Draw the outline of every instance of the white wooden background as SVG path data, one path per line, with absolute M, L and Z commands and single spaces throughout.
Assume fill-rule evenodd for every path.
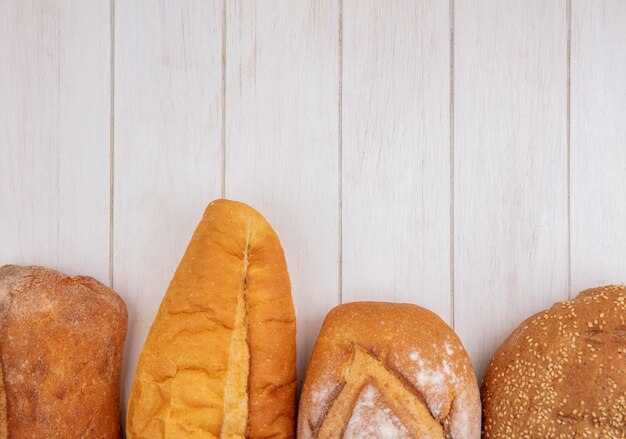
M 207 202 L 221 196 L 246 201 L 261 211 L 278 231 L 287 255 L 297 312 L 300 380 L 324 314 L 338 303 L 359 300 L 413 302 L 432 309 L 456 329 L 470 353 L 480 377 L 495 348 L 522 319 L 589 286 L 626 281 L 626 0 L 446 0 L 215 0 L 122 1 L 44 0 L 0 0 L 0 263 L 41 264 L 73 274 L 89 274 L 114 287 L 127 302 L 130 318 L 124 375 L 125 399 L 143 340 L 170 279 Z

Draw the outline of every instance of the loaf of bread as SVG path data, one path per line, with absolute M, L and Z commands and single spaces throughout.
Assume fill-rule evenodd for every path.
M 0 267 L 0 408 L 0 439 L 44 438 L 49 439 L 59 438 L 112 439 L 121 437 L 119 414 L 120 375 L 123 349 L 127 325 L 127 312 L 124 302 L 115 292 L 94 279 L 87 277 L 71 277 L 43 267 L 7 266 Z
M 130 395 L 126 432 L 128 439 L 259 438 L 294 438 L 295 395 L 296 389 L 295 318 L 286 263 L 278 237 L 265 219 L 251 207 L 235 201 L 217 200 L 208 206 L 175 273 L 150 330 L 140 357 Z
M 626 438 L 626 289 L 622 286 L 609 286 L 582 291 L 574 300 L 557 303 L 550 308 L 527 319 L 501 345 L 490 362 L 482 387 L 482 396 L 484 411 L 484 438 Z
M 470 361 L 458 337 L 437 315 L 417 305 L 364 302 L 340 305 L 332 310 L 326 318 L 314 348 L 302 392 L 298 422 L 298 436 L 304 439 L 313 438 L 429 438 L 480 439 L 480 401 L 477 383 Z

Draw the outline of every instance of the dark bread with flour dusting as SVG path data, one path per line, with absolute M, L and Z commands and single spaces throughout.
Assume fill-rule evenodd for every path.
M 308 369 L 302 393 L 298 422 L 298 436 L 302 438 L 355 438 L 359 437 L 480 439 L 480 403 L 478 387 L 470 361 L 460 341 L 452 329 L 435 314 L 416 305 L 366 302 L 356 302 L 335 307 L 326 318 L 315 346 Z
M 41 438 L 68 438 L 111 439 L 121 437 L 119 415 L 120 373 L 127 322 L 127 312 L 123 300 L 112 290 L 90 277 L 70 277 L 56 271 L 36 266 L 7 266 L 0 267 L 0 425 L 0 439 Z

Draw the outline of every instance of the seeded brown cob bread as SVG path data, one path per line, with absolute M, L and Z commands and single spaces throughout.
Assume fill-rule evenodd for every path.
M 290 438 L 295 436 L 295 397 L 296 387 L 295 318 L 286 263 L 278 237 L 265 219 L 251 207 L 234 201 L 218 200 L 208 206 L 175 273 L 151 328 L 140 357 L 130 396 L 126 431 L 128 439 L 259 438 Z
M 94 279 L 87 277 L 70 277 L 49 269 L 34 266 L 28 267 L 7 265 L 0 268 L 0 405 L 0 439 L 57 438 L 113 439 L 121 437 L 119 418 L 120 371 L 127 324 L 127 312 L 124 302 L 115 292 Z
M 479 439 L 481 413 L 479 391 L 471 363 L 460 341 L 452 329 L 435 314 L 416 305 L 367 302 L 357 302 L 342 305 L 332 310 L 326 318 L 314 348 L 302 392 L 298 421 L 298 437 L 303 439 L 354 438 L 430 438 Z
M 583 291 L 573 300 L 557 303 L 548 310 L 539 313 L 524 321 L 497 350 L 487 370 L 482 389 L 484 438 L 585 438 L 626 438 L 626 289 L 622 286 L 608 286 Z

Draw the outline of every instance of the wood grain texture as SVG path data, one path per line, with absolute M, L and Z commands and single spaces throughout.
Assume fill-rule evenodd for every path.
M 451 324 L 450 248 L 450 2 L 404 1 L 390 2 L 344 0 L 343 95 L 343 301 L 369 300 L 416 303 L 432 310 Z
M 189 1 L 156 3 L 147 1 L 117 2 L 115 13 L 115 97 L 114 244 L 113 265 L 114 287 L 126 301 L 130 317 L 124 368 L 124 407 L 127 400 L 139 353 L 165 291 L 207 204 L 220 196 L 221 176 L 221 11 L 219 2 Z
M 298 379 L 302 381 L 310 353 L 325 314 L 338 303 L 339 242 L 338 157 L 338 32 L 339 14 L 337 2 L 308 0 L 297 2 L 271 1 L 227 1 L 226 82 L 226 197 L 244 201 L 260 211 L 275 229 L 285 250 L 297 317 Z
M 605 284 L 626 283 L 626 153 L 626 2 L 609 0 L 598 2 L 585 0 L 572 2 L 571 57 L 571 215 L 572 295 L 586 288 Z
M 525 318 L 558 300 L 568 298 L 567 140 L 567 27 L 565 2 L 528 1 L 524 2 L 475 1 L 457 0 L 455 14 L 455 226 L 455 327 L 468 350 L 480 377 L 498 344 Z
M 0 265 L 8 263 L 45 265 L 71 274 L 87 274 L 107 283 L 109 271 L 109 150 L 110 39 L 108 3 L 85 5 L 78 1 L 27 1 L 7 0 L 0 2 L 0 207 Z

